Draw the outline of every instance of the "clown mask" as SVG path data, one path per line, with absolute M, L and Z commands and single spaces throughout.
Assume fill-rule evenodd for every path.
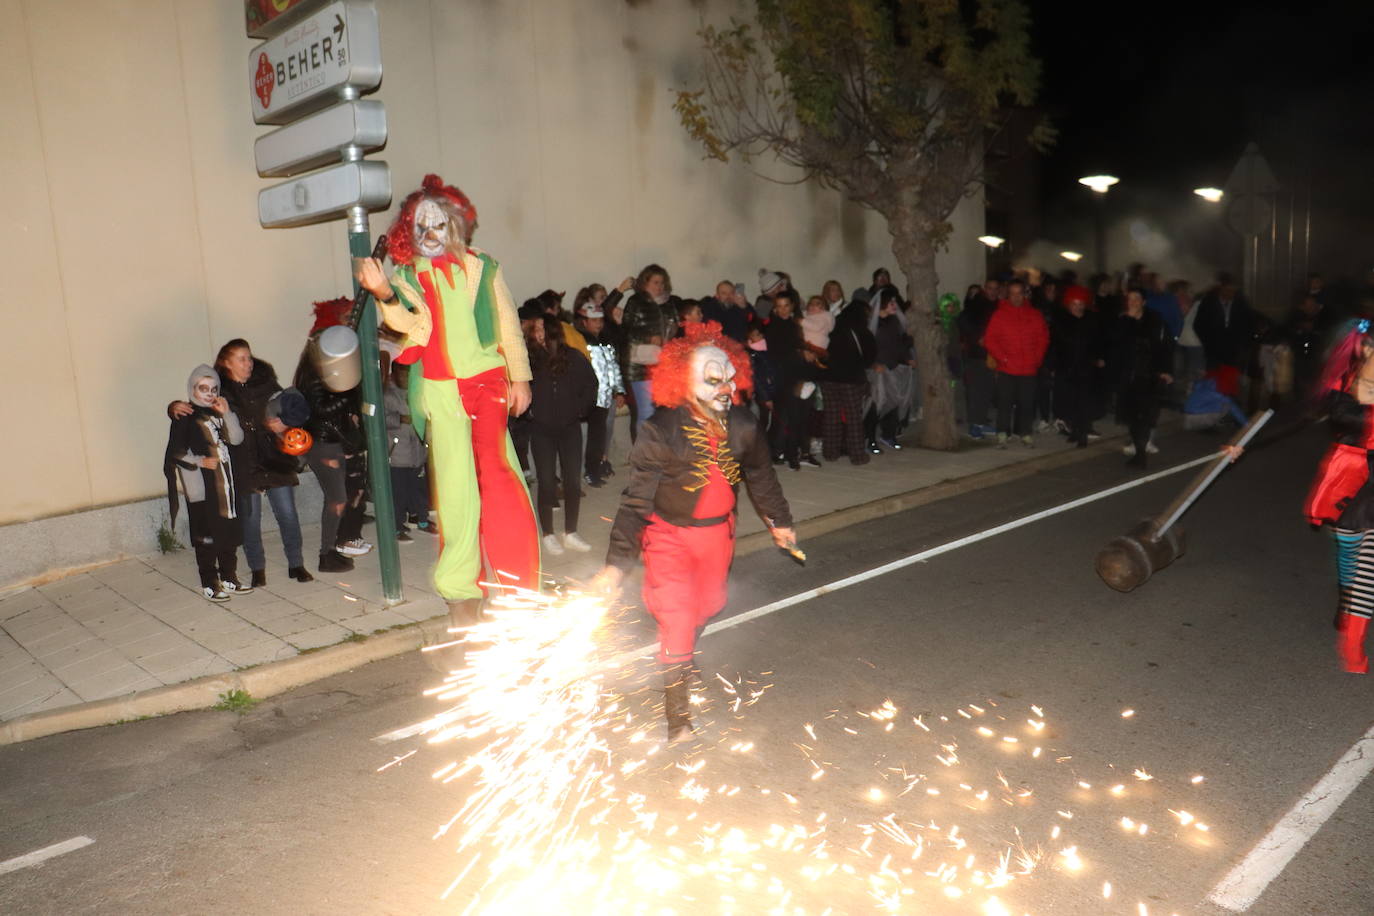
M 724 419 L 731 406 L 736 388 L 735 379 L 736 370 L 729 357 L 723 350 L 714 346 L 702 346 L 692 353 L 691 370 L 693 408 L 705 417 L 720 421 Z
M 461 229 L 446 210 L 435 201 L 427 198 L 421 201 L 416 210 L 414 222 L 414 239 L 415 249 L 424 257 L 432 259 L 437 258 L 449 252 L 459 252 L 463 250 Z

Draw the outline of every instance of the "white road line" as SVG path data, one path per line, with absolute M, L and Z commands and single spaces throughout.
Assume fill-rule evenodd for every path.
M 1118 494 L 1209 462 L 1216 458 L 1216 453 L 1209 453 L 1198 458 L 1070 501 L 899 559 L 865 571 L 730 617 L 708 626 L 701 635 L 708 635 L 742 624 L 818 597 L 906 567 L 1001 534 Z M 621 667 L 655 652 L 658 645 L 652 644 L 621 653 L 608 660 L 606 667 Z M 422 722 L 374 737 L 373 742 L 386 743 L 410 737 L 430 730 L 431 726 Z
M 1273 829 L 1257 843 L 1250 853 L 1217 884 L 1207 899 L 1211 902 L 1235 912 L 1247 911 L 1303 847 L 1374 768 L 1374 725 L 1365 733 L 1302 798 L 1298 800 Z
M 64 841 L 23 855 L 0 862 L 0 875 L 4 875 L 14 871 L 40 864 L 47 860 L 84 847 L 93 844 L 94 840 L 85 836 L 79 836 Z
M 388 743 L 414 736 L 428 731 L 431 727 L 428 721 L 413 724 L 390 732 L 376 736 L 371 740 L 377 743 Z

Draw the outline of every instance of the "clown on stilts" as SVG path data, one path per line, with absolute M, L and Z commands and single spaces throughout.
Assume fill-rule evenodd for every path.
M 375 298 L 385 325 L 405 336 L 397 363 L 418 365 L 410 374 L 409 401 L 418 434 L 428 431 L 442 549 L 433 577 L 436 590 L 446 600 L 453 626 L 467 626 L 481 620 L 483 599 L 493 588 L 538 590 L 540 562 L 537 529 L 528 490 L 507 431 L 508 414 L 521 415 L 529 406 L 531 373 L 516 308 L 496 260 L 468 244 L 476 225 L 476 210 L 463 192 L 428 174 L 420 189 L 407 196 L 387 236 L 388 252 L 397 269 L 389 281 L 378 261 L 368 258 L 358 261 L 358 280 Z
M 630 457 L 632 472 L 613 526 L 606 562 L 594 585 L 604 591 L 615 592 L 642 552 L 644 563 L 643 601 L 657 623 L 669 738 L 675 741 L 690 739 L 689 682 L 697 637 L 709 619 L 721 611 L 726 603 L 728 573 L 734 555 L 738 486 L 742 480 L 777 545 L 799 556 L 789 508 L 773 468 L 767 436 L 750 410 L 739 403 L 751 387 L 750 362 L 742 346 L 722 334 L 718 323 L 687 324 L 685 335 L 664 345 L 651 375 L 653 401 L 660 408 L 642 424 Z
M 1374 485 L 1370 473 L 1370 461 L 1374 451 L 1374 337 L 1370 333 L 1370 321 L 1360 320 L 1337 342 L 1325 364 L 1318 390 L 1334 441 L 1323 460 L 1303 510 L 1312 526 L 1330 526 L 1337 545 L 1339 604 L 1336 620 L 1338 655 L 1345 672 L 1368 674 L 1369 662 L 1364 646 L 1370 618 L 1374 611 Z

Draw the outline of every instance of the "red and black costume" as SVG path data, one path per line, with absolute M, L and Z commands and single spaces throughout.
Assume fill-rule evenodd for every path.
M 1374 456 L 1374 407 L 1370 403 L 1368 386 L 1374 385 L 1369 361 L 1374 360 L 1374 337 L 1369 336 L 1369 321 L 1361 321 L 1333 348 L 1320 383 L 1333 442 L 1322 462 L 1304 506 L 1304 515 L 1312 526 L 1329 526 L 1335 538 L 1338 556 L 1339 605 L 1336 620 L 1338 653 L 1344 670 L 1351 673 L 1368 673 L 1369 663 L 1364 647 L 1368 626 L 1374 611 L 1374 478 L 1370 471 Z
M 670 733 L 686 728 L 686 682 L 699 632 L 726 605 L 728 572 L 733 559 L 739 484 L 744 481 L 757 511 L 770 528 L 792 528 L 791 514 L 772 465 L 768 438 L 752 412 L 734 402 L 721 412 L 705 410 L 693 398 L 694 353 L 704 347 L 730 361 L 731 374 L 723 385 L 733 385 L 732 402 L 750 387 L 749 360 L 740 344 L 722 336 L 715 322 L 691 327 L 685 336 L 666 345 L 652 377 L 654 401 L 662 406 L 642 425 L 630 457 L 632 472 L 612 529 L 606 564 L 628 573 L 642 552 L 645 566 L 643 604 L 658 623 L 660 647 L 657 659 L 664 665 Z

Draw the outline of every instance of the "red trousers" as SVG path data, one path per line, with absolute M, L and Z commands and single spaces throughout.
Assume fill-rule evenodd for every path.
M 477 583 L 486 581 L 538 591 L 540 586 L 538 533 L 528 491 L 507 432 L 507 387 L 503 369 L 495 369 L 464 380 L 423 380 L 424 403 L 428 420 L 442 551 L 434 575 L 437 592 L 447 600 L 481 598 L 485 590 Z
M 688 662 L 692 659 L 698 631 L 726 605 L 727 579 L 734 552 L 735 519 L 705 527 L 679 527 L 663 521 L 655 515 L 651 518 L 643 536 L 643 558 L 644 564 L 643 601 L 658 624 L 660 649 L 657 658 L 663 664 Z

